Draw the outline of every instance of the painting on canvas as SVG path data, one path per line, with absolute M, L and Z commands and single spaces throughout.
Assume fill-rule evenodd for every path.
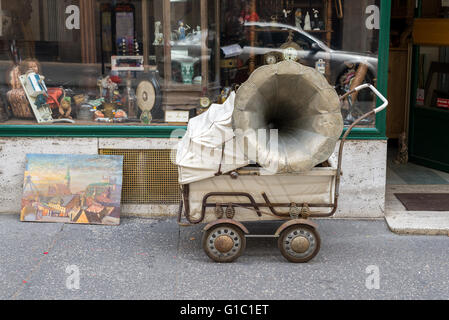
M 26 166 L 24 176 L 23 192 L 20 217 L 21 221 L 78 223 L 85 224 L 97 224 L 118 225 L 120 221 L 120 207 L 122 183 L 122 171 L 123 157 L 108 155 L 65 155 L 43 154 L 27 154 L 26 159 Z

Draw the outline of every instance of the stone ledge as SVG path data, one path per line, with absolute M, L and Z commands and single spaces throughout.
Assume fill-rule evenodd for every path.
M 385 219 L 390 230 L 395 233 L 402 234 L 429 235 L 449 235 L 449 212 L 443 211 L 407 211 L 400 201 L 395 197 L 394 193 L 406 193 L 411 192 L 422 193 L 420 192 L 429 193 L 449 192 L 449 185 L 387 185 Z
M 179 204 L 169 205 L 153 205 L 125 204 L 121 204 L 121 217 L 131 217 L 152 218 L 173 217 L 177 216 L 179 208 Z
M 420 212 L 410 211 L 406 212 L 402 211 L 391 211 L 385 213 L 385 219 L 390 230 L 396 233 L 401 234 L 431 235 L 445 235 L 449 236 L 449 212 Z

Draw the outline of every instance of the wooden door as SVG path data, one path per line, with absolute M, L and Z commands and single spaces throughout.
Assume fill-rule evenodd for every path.
M 397 139 L 401 133 L 405 131 L 405 119 L 407 88 L 407 73 L 408 51 L 407 49 L 398 48 L 396 49 L 390 49 L 389 61 L 388 84 L 388 94 L 389 106 L 387 109 L 387 119 L 386 134 L 389 139 Z

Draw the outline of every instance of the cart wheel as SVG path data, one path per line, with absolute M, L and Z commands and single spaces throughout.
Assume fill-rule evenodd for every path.
M 204 250 L 209 257 L 216 262 L 231 262 L 237 259 L 243 252 L 246 246 L 246 239 L 242 230 L 237 226 L 230 224 L 218 224 L 205 232 L 202 241 Z
M 289 261 L 295 263 L 304 263 L 316 256 L 320 249 L 320 238 L 318 232 L 310 226 L 298 224 L 291 226 L 284 230 L 282 232 L 278 240 L 278 246 L 283 256 Z

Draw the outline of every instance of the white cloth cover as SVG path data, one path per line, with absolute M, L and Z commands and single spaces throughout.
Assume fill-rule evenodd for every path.
M 227 100 L 222 104 L 212 104 L 207 111 L 189 120 L 187 131 L 179 143 L 176 156 L 176 163 L 178 167 L 179 179 L 179 184 L 188 184 L 192 182 L 203 180 L 214 176 L 218 171 L 221 163 L 221 172 L 224 173 L 246 166 L 248 162 L 238 146 L 236 146 L 236 141 L 232 125 L 232 117 L 234 109 L 235 92 L 231 92 Z

